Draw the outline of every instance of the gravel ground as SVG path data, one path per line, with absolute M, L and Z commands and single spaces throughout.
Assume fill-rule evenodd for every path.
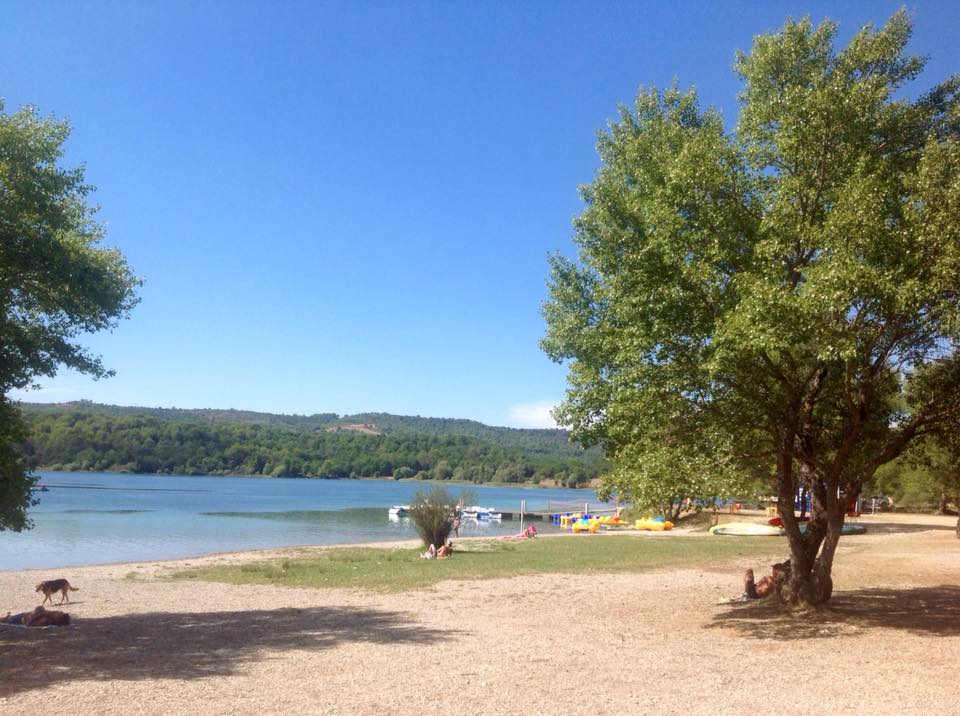
M 81 588 L 68 608 L 76 623 L 69 628 L 35 630 L 0 626 L 0 713 L 152 714 L 355 713 L 375 709 L 404 714 L 497 713 L 638 714 L 652 709 L 697 714 L 848 712 L 858 714 L 949 713 L 957 710 L 957 667 L 960 662 L 960 543 L 952 531 L 955 518 L 898 515 L 862 518 L 870 533 L 842 540 L 835 569 L 835 595 L 828 609 L 808 614 L 786 613 L 770 604 L 720 605 L 718 598 L 737 594 L 746 566 L 765 574 L 769 566 L 734 561 L 702 568 L 621 575 L 542 575 L 476 582 L 444 582 L 429 590 L 396 594 L 165 581 L 156 577 L 187 564 L 275 557 L 282 551 L 165 562 L 0 573 L 1 610 L 23 611 L 38 603 L 32 587 L 39 580 L 64 576 Z

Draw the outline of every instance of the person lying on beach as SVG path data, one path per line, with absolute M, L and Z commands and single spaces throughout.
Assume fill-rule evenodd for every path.
M 785 563 L 777 563 L 772 566 L 772 573 L 762 578 L 756 585 L 756 591 L 758 598 L 764 598 L 777 591 L 779 585 L 785 582 L 789 577 L 789 560 Z
M 425 552 L 420 555 L 420 559 L 435 559 L 437 556 L 437 552 L 436 547 L 432 544 L 430 544 L 426 552 Z
M 13 615 L 9 612 L 0 622 L 10 624 L 31 627 L 56 626 L 66 626 L 70 624 L 70 618 L 69 614 L 59 611 L 46 611 L 43 606 L 38 606 L 34 611 L 20 613 Z
M 744 576 L 744 587 L 742 593 L 736 598 L 722 598 L 720 603 L 746 602 L 765 598 L 776 591 L 778 583 L 783 581 L 788 577 L 786 566 L 778 563 L 773 565 L 771 574 L 764 577 L 758 582 L 754 582 L 754 573 L 752 569 L 747 569 Z
M 746 601 L 760 598 L 756 586 L 754 573 L 752 569 L 747 569 L 744 576 L 744 586 L 743 591 L 736 601 Z
M 445 558 L 451 555 L 453 551 L 453 546 L 452 541 L 448 540 L 436 553 L 436 556 L 438 559 Z

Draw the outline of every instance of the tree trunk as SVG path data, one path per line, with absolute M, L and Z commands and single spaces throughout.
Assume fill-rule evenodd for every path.
M 793 513 L 793 501 L 789 503 L 790 509 L 781 512 L 791 549 L 789 576 L 781 591 L 781 597 L 788 603 L 798 606 L 815 607 L 829 600 L 832 594 L 832 567 L 834 555 L 842 530 L 846 509 L 846 500 L 837 499 L 837 486 L 825 484 L 818 479 L 812 468 L 801 463 L 799 469 L 810 495 L 810 519 L 802 533 L 798 522 Z M 793 527 L 787 527 L 788 521 Z
M 957 508 L 958 516 L 956 528 L 956 534 L 958 539 L 960 539 L 960 493 L 958 493 L 955 499 L 955 504 Z
M 939 515 L 943 515 L 947 514 L 947 496 L 945 492 L 941 492 L 939 497 L 937 513 Z M 960 506 L 957 507 L 960 509 Z
M 840 503 L 837 509 L 833 510 L 829 517 L 826 533 L 820 554 L 816 561 L 811 579 L 812 583 L 811 588 L 815 598 L 815 604 L 821 604 L 829 600 L 832 595 L 832 567 L 837 546 L 841 536 L 846 514 L 846 504 Z
M 682 500 L 680 501 L 673 501 L 673 502 L 660 505 L 659 510 L 660 515 L 666 520 L 674 523 L 678 522 L 682 509 Z
M 793 479 L 792 464 L 792 456 L 782 453 L 778 458 L 778 511 L 788 538 L 790 553 L 789 563 L 790 567 L 788 579 L 780 588 L 779 592 L 782 599 L 792 604 L 806 604 L 811 596 L 808 592 L 810 570 L 812 563 L 808 556 L 807 535 L 800 532 L 799 523 L 794 512 L 794 499 L 796 490 Z M 806 528 L 809 533 L 811 524 Z

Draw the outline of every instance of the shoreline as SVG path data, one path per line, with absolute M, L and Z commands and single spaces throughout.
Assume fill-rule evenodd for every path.
M 279 558 L 289 552 L 319 551 L 319 550 L 363 547 L 388 549 L 407 547 L 412 548 L 419 545 L 419 540 L 386 540 L 380 541 L 322 544 L 305 544 L 247 550 L 233 550 L 208 552 L 190 556 L 173 557 L 160 559 L 128 560 L 86 563 L 78 565 L 65 565 L 50 567 L 36 567 L 15 569 L 0 569 L 0 576 L 15 573 L 24 573 L 73 570 L 77 571 L 92 568 L 103 568 L 144 565 L 168 566 L 176 562 L 221 561 L 226 558 L 248 558 L 252 561 Z M 469 539 L 491 539 L 489 538 L 463 538 L 463 542 Z
M 407 483 L 415 483 L 429 485 L 446 485 L 469 486 L 477 488 L 486 486 L 498 488 L 560 490 L 578 491 L 595 493 L 596 485 L 570 488 L 559 485 L 528 482 L 516 483 L 495 482 L 491 481 L 482 483 L 460 480 L 440 480 L 411 478 L 373 477 L 301 476 L 276 476 L 260 474 L 244 474 L 226 473 L 218 474 L 148 473 L 87 470 L 80 469 L 76 470 L 55 469 L 48 466 L 38 466 L 32 469 L 33 473 L 45 472 L 69 475 L 78 474 L 159 477 L 160 478 L 172 477 L 189 478 L 233 478 L 275 480 L 314 480 L 337 481 L 380 482 L 400 484 Z
M 43 567 L 0 569 L 0 577 L 10 574 L 61 571 L 78 571 L 97 568 L 115 568 L 144 566 L 171 568 L 178 563 L 189 563 L 191 567 L 201 562 L 216 562 L 269 561 L 283 558 L 290 555 L 341 549 L 413 549 L 423 546 L 419 538 L 395 539 L 334 543 L 307 543 L 277 547 L 207 552 L 191 555 L 158 559 L 126 560 Z M 859 540 L 905 533 L 903 526 L 943 529 L 944 523 L 952 530 L 955 526 L 955 517 L 951 515 L 932 515 L 924 513 L 879 513 L 875 515 L 863 515 L 857 520 L 868 528 L 866 534 L 847 536 L 841 539 L 840 546 L 850 546 L 849 540 Z M 538 539 L 571 538 L 581 539 L 602 538 L 612 534 L 629 536 L 644 539 L 669 539 L 673 537 L 690 537 L 720 539 L 736 539 L 736 537 L 715 537 L 705 529 L 681 527 L 669 531 L 657 532 L 634 530 L 575 535 L 569 532 L 546 533 L 538 535 Z M 468 543 L 502 539 L 502 535 L 458 537 L 455 541 Z M 738 521 L 738 514 L 720 513 L 721 523 Z M 753 518 L 761 516 L 759 512 L 745 512 L 741 517 Z M 786 553 L 789 549 L 782 534 L 769 539 L 782 539 Z
M 37 494 L 41 504 L 28 510 L 36 528 L 20 533 L 0 533 L 0 572 L 35 567 L 63 568 L 130 561 L 189 558 L 225 552 L 333 544 L 377 543 L 416 537 L 410 521 L 388 520 L 389 505 L 410 503 L 416 491 L 429 489 L 437 483 L 372 480 L 319 480 L 246 477 L 137 475 L 120 473 L 42 472 L 37 476 L 50 490 Z M 464 485 L 445 486 L 455 500 L 461 489 L 470 490 L 480 504 L 488 504 L 514 514 L 524 498 L 530 511 L 588 502 L 597 507 L 593 491 L 521 487 L 506 490 L 492 483 L 476 490 Z M 462 535 L 506 534 L 520 530 L 513 521 L 478 526 L 466 523 Z
M 572 716 L 683 709 L 689 714 L 747 713 L 743 685 L 778 683 L 787 714 L 809 714 L 828 702 L 833 710 L 884 715 L 947 710 L 955 701 L 956 654 L 960 648 L 960 553 L 951 517 L 908 515 L 875 523 L 875 532 L 841 540 L 834 572 L 834 597 L 824 610 L 801 614 L 779 611 L 769 604 L 720 605 L 718 599 L 738 592 L 746 567 L 767 569 L 748 556 L 642 573 L 533 574 L 469 582 L 449 580 L 411 591 L 383 593 L 354 588 L 310 588 L 256 584 L 238 585 L 165 578 L 183 564 L 280 558 L 285 550 L 238 552 L 185 560 L 88 566 L 65 575 L 79 589 L 63 608 L 74 618 L 71 627 L 46 629 L 0 628 L 0 695 L 5 713 L 32 713 L 67 704 L 74 713 L 128 714 L 133 703 L 142 714 L 331 713 L 348 715 L 376 709 L 436 715 L 461 709 L 464 703 L 485 704 L 494 713 L 564 713 Z M 34 570 L 0 573 L 1 608 L 21 611 L 38 602 Z M 604 536 L 563 535 L 555 539 L 600 539 Z M 791 679 L 782 680 L 784 664 L 790 664 Z

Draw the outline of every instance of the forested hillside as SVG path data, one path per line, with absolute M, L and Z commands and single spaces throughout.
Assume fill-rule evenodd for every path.
M 570 444 L 563 431 L 516 430 L 490 427 L 471 421 L 416 418 L 378 414 L 339 417 L 333 414 L 288 416 L 230 410 L 187 410 L 135 408 L 79 403 L 53 405 L 23 404 L 31 436 L 24 449 L 33 465 L 55 469 L 174 474 L 240 474 L 305 477 L 373 477 L 454 479 L 478 482 L 538 482 L 548 478 L 564 485 L 584 484 L 599 473 L 603 460 L 594 452 L 587 453 Z M 380 434 L 359 433 L 342 427 L 357 424 L 374 425 Z
M 584 451 L 578 444 L 570 442 L 567 431 L 556 429 L 525 429 L 489 426 L 472 420 L 443 418 L 428 418 L 417 416 L 399 416 L 383 413 L 363 413 L 340 418 L 337 423 L 372 424 L 386 434 L 427 434 L 439 436 L 455 435 L 475 437 L 494 444 L 532 454 L 555 456 L 561 455 L 579 458 L 599 458 L 600 450 Z
M 166 421 L 213 422 L 236 423 L 279 426 L 301 430 L 310 430 L 339 421 L 339 416 L 335 413 L 325 413 L 306 416 L 266 413 L 232 409 L 187 409 L 109 405 L 95 403 L 88 401 L 78 401 L 63 403 L 22 403 L 21 407 L 26 414 L 61 414 L 65 412 L 79 412 L 103 415 L 113 417 L 136 416 L 147 416 Z

